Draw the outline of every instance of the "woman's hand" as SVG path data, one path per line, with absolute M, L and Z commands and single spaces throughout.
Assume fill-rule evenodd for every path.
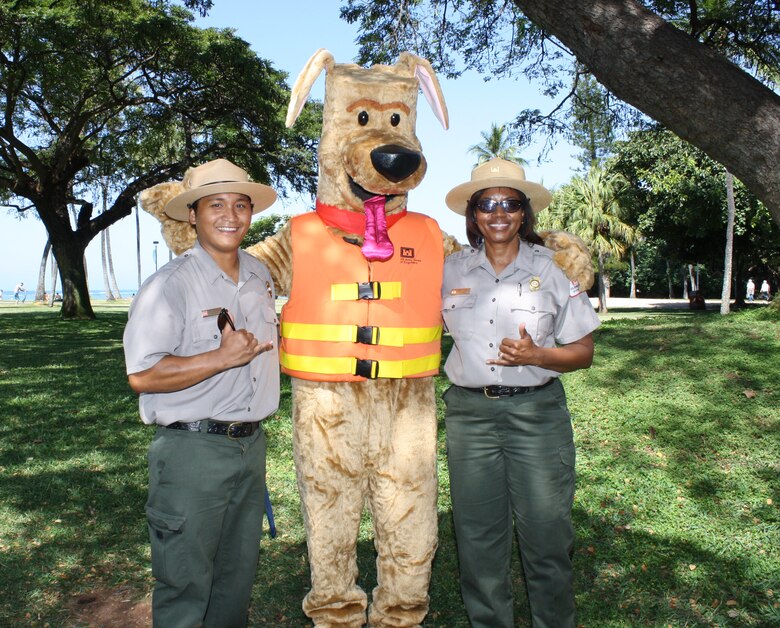
M 486 360 L 487 364 L 503 366 L 535 366 L 562 373 L 590 367 L 594 352 L 594 345 L 591 333 L 573 342 L 555 347 L 538 347 L 526 330 L 525 322 L 519 325 L 519 338 L 503 338 L 499 347 L 497 359 Z
M 536 345 L 528 332 L 527 332 L 525 323 L 521 323 L 519 327 L 519 338 L 514 339 L 510 338 L 504 338 L 500 343 L 497 359 L 486 360 L 486 363 L 504 366 L 538 365 L 540 354 L 540 348 Z

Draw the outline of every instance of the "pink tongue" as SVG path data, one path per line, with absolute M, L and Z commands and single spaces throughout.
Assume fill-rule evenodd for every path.
M 365 258 L 370 261 L 385 261 L 391 258 L 394 252 L 394 247 L 388 236 L 385 212 L 385 196 L 374 196 L 364 202 L 365 218 L 365 226 L 364 243 L 361 249 Z

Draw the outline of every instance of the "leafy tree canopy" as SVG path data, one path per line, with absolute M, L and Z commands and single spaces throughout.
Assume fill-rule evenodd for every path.
M 284 129 L 284 111 L 289 96 L 285 75 L 257 56 L 231 30 L 201 29 L 192 26 L 193 16 L 186 9 L 165 0 L 0 0 L 0 137 L 0 198 L 21 213 L 34 210 L 45 223 L 62 276 L 64 293 L 63 317 L 91 317 L 82 251 L 98 232 L 131 213 L 137 193 L 155 184 L 180 177 L 190 165 L 225 156 L 245 168 L 256 181 L 270 184 L 284 193 L 286 188 L 314 193 L 316 170 L 315 146 L 320 132 L 316 108 L 308 108 L 294 132 Z M 109 177 L 115 195 L 108 209 L 95 217 L 88 189 L 99 175 Z M 75 227 L 71 223 L 69 207 L 76 208 Z M 195 8 L 208 8 L 209 3 L 192 1 Z
M 700 151 L 659 126 L 645 130 L 632 132 L 626 141 L 617 142 L 615 156 L 610 162 L 610 168 L 627 179 L 630 185 L 624 196 L 624 206 L 629 221 L 635 224 L 661 256 L 682 263 L 704 263 L 713 268 L 721 267 L 726 219 L 726 200 L 725 169 Z M 780 265 L 780 233 L 765 206 L 737 180 L 735 184 L 736 215 L 735 220 L 734 257 L 742 268 Z
M 287 215 L 268 215 L 256 218 L 251 224 L 247 233 L 241 243 L 241 248 L 247 248 L 264 240 L 268 237 L 275 235 L 291 218 Z
M 543 81 L 545 93 L 561 100 L 553 111 L 522 110 L 514 123 L 520 141 L 528 141 L 536 131 L 567 131 L 579 78 L 585 68 L 616 97 L 612 115 L 630 129 L 642 118 L 631 106 L 659 122 L 725 165 L 768 206 L 780 225 L 780 178 L 775 165 L 780 157 L 780 97 L 770 89 L 777 85 L 780 65 L 780 4 L 763 0 L 696 0 L 680 1 L 646 0 L 414 0 L 399 4 L 388 0 L 346 0 L 342 6 L 342 18 L 360 27 L 360 60 L 388 61 L 405 47 L 431 59 L 449 77 L 473 68 L 489 77 L 503 77 L 518 73 Z M 761 130 L 761 146 L 756 143 L 756 128 Z
M 537 131 L 540 125 L 559 133 L 568 129 L 567 118 L 578 105 L 575 97 L 579 78 L 588 73 L 588 69 L 575 63 L 573 54 L 556 39 L 526 16 L 522 1 L 500 0 L 414 0 L 400 4 L 391 0 L 346 0 L 341 9 L 341 18 L 360 27 L 358 62 L 390 63 L 403 49 L 411 49 L 432 60 L 439 71 L 452 79 L 471 69 L 486 75 L 486 80 L 522 74 L 531 79 L 541 81 L 547 96 L 565 96 L 570 105 L 557 107 L 550 115 L 536 110 L 523 110 L 516 121 L 525 129 L 519 135 L 527 138 L 528 129 Z M 645 0 L 641 4 L 692 37 L 718 50 L 774 87 L 780 80 L 780 5 L 763 0 Z M 613 114 L 628 124 L 636 120 L 636 112 L 622 107 L 620 102 L 612 102 Z

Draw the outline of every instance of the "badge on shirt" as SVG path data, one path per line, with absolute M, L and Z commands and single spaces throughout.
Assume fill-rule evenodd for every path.
M 271 283 L 267 281 L 266 283 L 266 287 L 267 293 L 270 299 L 273 295 L 273 293 Z
M 471 290 L 470 288 L 453 288 L 450 292 L 451 297 L 452 296 L 459 296 L 466 295 L 470 294 Z
M 571 281 L 570 284 L 570 295 L 569 293 L 570 298 L 575 297 L 581 293 L 581 290 L 578 281 Z
M 202 317 L 207 318 L 205 317 L 218 316 L 222 309 L 223 308 L 216 307 L 218 308 L 213 308 L 206 310 L 202 310 Z
M 538 291 L 539 290 L 541 286 L 541 282 L 540 277 L 536 276 L 535 276 L 530 279 L 529 283 L 529 287 L 532 292 L 534 291 Z

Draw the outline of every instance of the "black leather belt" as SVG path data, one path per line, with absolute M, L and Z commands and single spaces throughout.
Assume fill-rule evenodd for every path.
M 247 437 L 253 434 L 259 428 L 260 422 L 220 422 L 208 420 L 209 421 L 179 422 L 175 422 L 165 426 L 169 429 L 200 432 L 203 423 L 207 423 L 206 431 L 208 434 L 223 435 L 233 439 Z
M 489 398 L 494 398 L 511 397 L 516 395 L 520 395 L 536 391 L 551 385 L 557 379 L 553 378 L 543 384 L 535 386 L 520 386 L 516 387 L 508 386 L 494 385 L 476 388 L 459 387 L 465 390 L 475 393 L 482 394 Z

